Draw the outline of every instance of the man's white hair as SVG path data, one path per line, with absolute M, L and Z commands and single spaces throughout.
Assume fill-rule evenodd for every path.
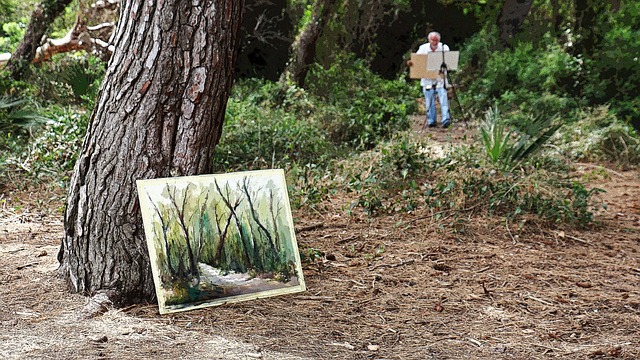
M 438 32 L 433 31 L 428 34 L 428 39 L 431 39 L 433 35 L 434 36 L 437 37 L 438 41 L 441 39 L 441 36 L 439 32 Z

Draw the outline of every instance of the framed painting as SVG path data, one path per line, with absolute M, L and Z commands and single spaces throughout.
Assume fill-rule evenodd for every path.
M 136 182 L 157 296 L 161 314 L 305 291 L 305 286 L 283 170 L 266 170 L 223 174 L 142 180 Z

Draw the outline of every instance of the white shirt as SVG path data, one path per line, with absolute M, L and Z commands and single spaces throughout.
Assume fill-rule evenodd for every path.
M 424 87 L 431 87 L 435 85 L 436 87 L 440 88 L 444 86 L 444 79 L 441 74 L 435 79 L 431 79 L 421 78 L 421 85 L 424 89 Z M 426 54 L 434 52 L 431 48 L 430 43 L 425 43 L 420 46 L 416 54 Z M 436 52 L 446 51 L 450 51 L 449 47 L 445 44 L 439 42 L 435 51 Z

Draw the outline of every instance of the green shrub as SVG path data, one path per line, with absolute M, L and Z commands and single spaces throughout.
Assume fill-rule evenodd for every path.
M 317 109 L 314 99 L 310 96 L 306 90 L 291 84 L 285 84 L 256 78 L 242 79 L 234 85 L 231 99 L 234 99 L 261 107 L 261 108 L 278 109 L 301 116 L 307 116 Z
M 88 118 L 87 114 L 80 113 L 75 109 L 54 107 L 43 112 L 49 119 L 40 129 L 32 134 L 30 139 L 19 144 L 14 142 L 9 154 L 4 158 L 5 165 L 12 169 L 26 174 L 34 178 L 45 176 L 57 178 L 63 178 L 72 170 L 86 132 Z
M 484 214 L 503 216 L 514 219 L 526 215 L 532 215 L 553 223 L 564 223 L 577 226 L 588 226 L 593 220 L 593 210 L 599 205 L 593 197 L 603 190 L 597 189 L 587 190 L 583 185 L 562 172 L 548 171 L 530 166 L 509 172 L 485 166 L 474 166 L 467 163 L 457 162 L 454 169 L 436 171 L 429 179 L 424 192 L 426 204 L 437 213 L 446 213 L 455 217 Z
M 11 53 L 14 51 L 21 40 L 23 38 L 26 27 L 26 22 L 8 22 L 2 24 L 1 28 L 0 41 L 0 53 L 8 52 Z
M 638 94 L 640 94 L 640 62 L 638 56 L 640 49 L 640 3 L 636 1 L 622 2 L 619 11 L 600 14 L 603 35 L 601 44 L 595 52 L 585 62 L 585 79 L 586 83 L 584 89 L 585 96 L 592 104 L 609 104 L 611 109 L 615 111 L 619 119 L 628 122 L 635 120 L 636 124 L 640 124 L 640 106 L 638 100 Z
M 311 111 L 312 105 L 304 100 L 306 95 L 303 90 L 284 90 L 285 97 L 280 98 L 279 88 L 274 83 L 251 80 L 237 85 L 227 105 L 227 109 L 222 137 L 215 151 L 214 167 L 220 171 L 230 170 L 268 168 L 275 167 L 286 167 L 290 162 L 307 163 L 318 163 L 331 156 L 334 151 L 324 132 L 313 118 Z M 301 98 L 301 103 L 295 103 L 295 98 Z
M 468 42 L 468 47 L 463 50 L 464 67 L 460 80 L 464 82 L 467 89 L 462 96 L 463 103 L 472 112 L 479 113 L 488 107 L 496 105 L 502 109 L 503 113 L 512 119 L 515 125 L 532 115 L 536 117 L 551 117 L 560 116 L 566 121 L 574 121 L 574 111 L 581 101 L 570 94 L 576 84 L 575 79 L 583 70 L 581 59 L 572 55 L 564 48 L 559 45 L 547 34 L 537 45 L 530 42 L 516 43 L 513 49 L 498 50 L 494 40 L 485 32 L 481 32 Z
M 326 169 L 313 164 L 309 164 L 299 165 L 293 162 L 287 172 L 287 180 L 292 207 L 297 208 L 303 208 L 316 209 L 319 204 L 329 198 L 329 196 L 335 193 L 335 189 L 330 189 L 327 179 L 330 175 Z
M 339 116 L 328 117 L 324 119 L 324 126 L 330 139 L 336 143 L 343 144 L 360 149 L 370 149 L 383 139 L 387 139 L 395 133 L 410 128 L 409 116 L 417 112 L 417 105 L 415 101 L 415 95 L 410 91 L 410 87 L 403 78 L 393 81 L 385 80 L 374 74 L 365 66 L 364 62 L 350 57 L 342 56 L 337 58 L 331 67 L 326 69 L 316 65 L 312 69 L 307 78 L 310 92 L 321 99 L 325 104 L 336 109 Z
M 388 141 L 380 144 L 374 149 L 354 155 L 350 158 L 336 162 L 336 174 L 331 187 L 355 194 L 357 198 L 355 205 L 360 206 L 368 215 L 377 215 L 383 212 L 404 210 L 409 211 L 415 209 L 417 205 L 415 193 L 418 188 L 417 178 L 423 177 L 429 162 L 426 153 L 422 147 L 410 133 L 404 132 L 398 134 Z
M 8 136 L 12 136 L 9 134 L 19 135 L 23 135 L 27 134 L 35 127 L 39 126 L 42 122 L 48 120 L 31 109 L 38 106 L 36 103 L 25 98 L 17 99 L 5 96 L 0 96 L 0 133 Z
M 36 68 L 32 78 L 37 90 L 36 95 L 44 99 L 55 102 L 63 105 L 67 104 L 84 105 L 85 108 L 92 109 L 101 82 L 104 77 L 106 67 L 106 63 L 99 58 L 82 52 L 70 54 L 59 54 L 55 56 L 49 61 Z
M 520 122 L 520 130 L 508 130 L 506 123 L 501 117 L 498 108 L 487 110 L 484 121 L 479 126 L 481 138 L 487 157 L 493 165 L 499 166 L 504 169 L 511 169 L 523 162 L 541 150 L 541 149 L 557 131 L 561 125 L 554 124 L 553 119 L 545 118 L 540 116 L 535 118 L 530 117 L 528 120 Z
M 606 106 L 600 106 L 593 109 L 586 109 L 580 113 L 581 120 L 570 127 L 564 127 L 560 133 L 554 138 L 554 142 L 558 144 L 557 150 L 563 155 L 578 161 L 588 161 L 613 163 L 622 168 L 626 168 L 640 164 L 640 138 L 635 130 L 628 124 L 619 120 L 615 114 Z

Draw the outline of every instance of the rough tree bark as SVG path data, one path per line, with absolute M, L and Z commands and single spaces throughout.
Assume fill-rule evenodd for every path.
M 503 46 L 508 47 L 512 38 L 515 36 L 524 22 L 530 10 L 534 0 L 505 0 L 500 13 L 497 19 L 497 23 L 499 31 L 499 39 Z
M 59 253 L 60 271 L 73 291 L 86 294 L 107 293 L 114 304 L 124 305 L 154 298 L 154 288 L 135 185 L 137 179 L 200 174 L 210 172 L 213 150 L 220 137 L 237 52 L 243 0 L 180 1 L 176 0 L 153 1 L 131 0 L 123 2 L 115 39 L 116 49 L 111 59 L 71 181 L 65 219 L 65 236 Z
M 36 49 L 40 46 L 43 38 L 55 20 L 72 0 L 44 0 L 35 7 L 23 38 L 7 63 L 6 67 L 10 77 L 15 80 L 21 79 L 28 65 L 33 59 L 36 53 Z
M 313 63 L 316 53 L 316 44 L 324 26 L 327 23 L 331 8 L 332 3 L 336 0 L 315 0 L 312 11 L 311 18 L 307 24 L 303 28 L 291 47 L 291 55 L 286 67 L 280 79 L 281 82 L 290 81 L 300 87 L 304 87 L 305 79 L 309 69 L 309 65 Z

